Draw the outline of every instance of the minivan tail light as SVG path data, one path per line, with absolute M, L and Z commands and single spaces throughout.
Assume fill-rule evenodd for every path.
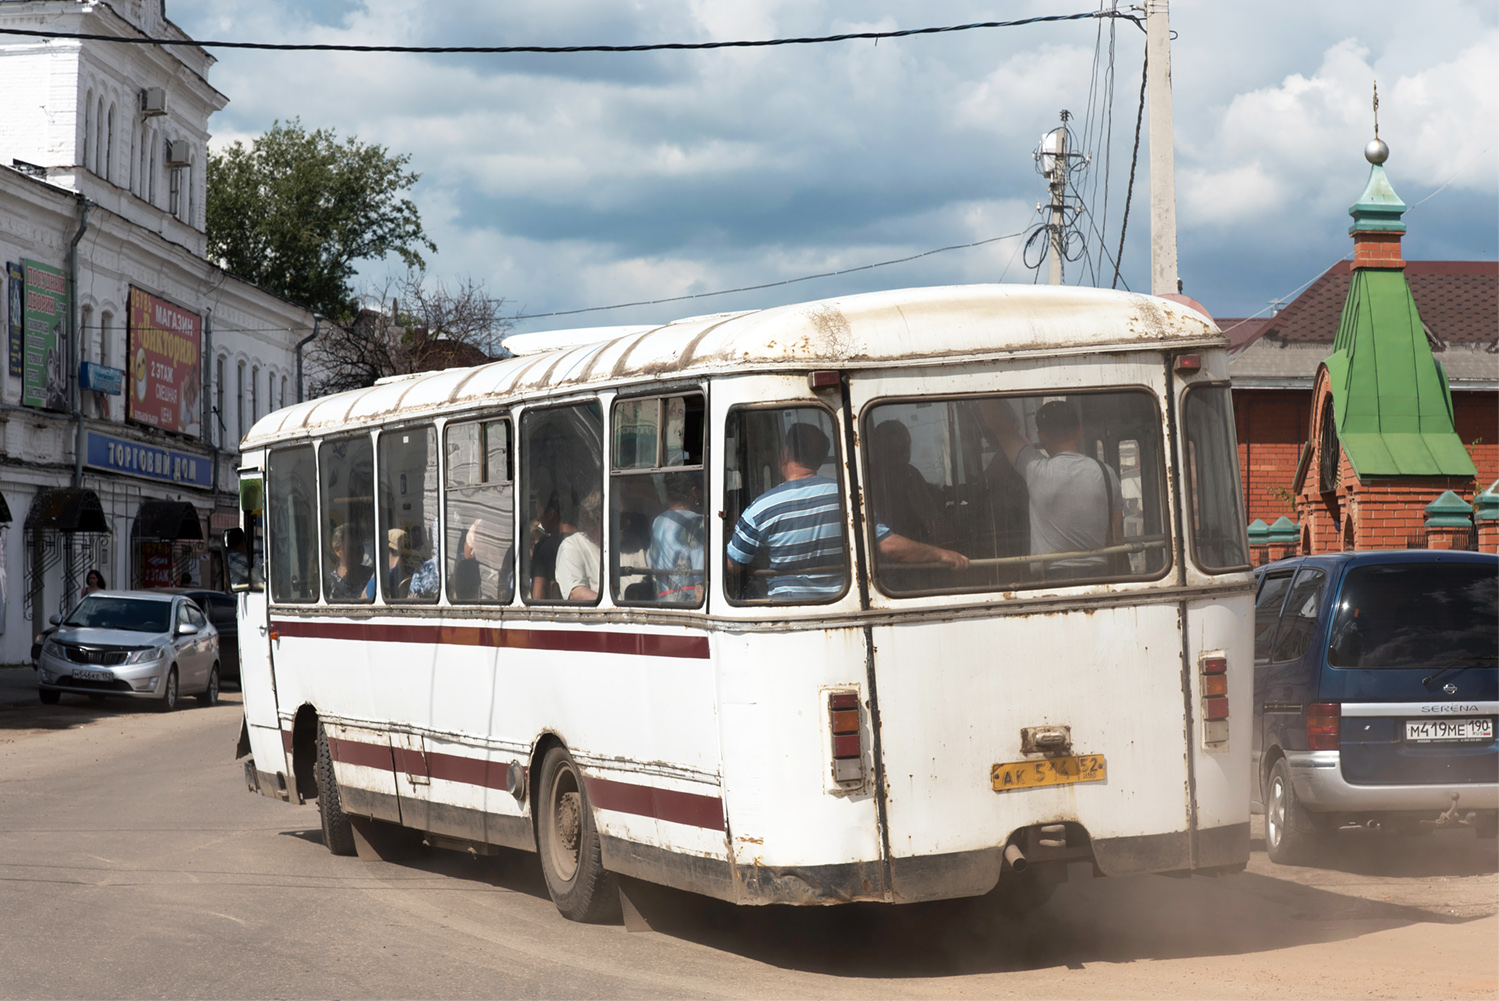
M 858 691 L 843 690 L 828 692 L 828 716 L 831 741 L 833 778 L 839 784 L 861 784 L 864 779 L 864 760 Z
M 1338 702 L 1316 702 L 1309 705 L 1307 712 L 1306 725 L 1307 750 L 1340 750 L 1340 740 L 1341 708 Z

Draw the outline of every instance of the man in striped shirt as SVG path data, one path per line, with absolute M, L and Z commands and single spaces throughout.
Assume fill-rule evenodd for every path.
M 780 470 L 785 481 L 757 497 L 741 514 L 727 545 L 730 570 L 748 568 L 762 549 L 767 550 L 771 572 L 767 596 L 774 601 L 829 601 L 843 593 L 846 563 L 839 486 L 835 481 L 817 474 L 830 452 L 831 443 L 826 434 L 814 424 L 800 422 L 789 427 L 780 457 Z M 882 524 L 876 524 L 875 537 L 881 553 L 898 561 L 939 562 L 955 570 L 967 569 L 968 561 L 963 555 L 898 536 Z

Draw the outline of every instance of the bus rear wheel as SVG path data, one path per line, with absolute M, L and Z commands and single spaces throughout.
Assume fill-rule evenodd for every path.
M 315 776 L 319 812 L 324 843 L 333 855 L 351 856 L 357 853 L 350 817 L 341 810 L 341 801 L 331 759 L 331 752 L 323 725 L 318 723 Z
M 539 789 L 537 824 L 538 851 L 549 892 L 560 913 L 574 921 L 597 923 L 618 919 L 620 908 L 617 876 L 603 868 L 599 839 L 581 774 L 569 753 L 561 746 L 550 748 L 543 760 Z

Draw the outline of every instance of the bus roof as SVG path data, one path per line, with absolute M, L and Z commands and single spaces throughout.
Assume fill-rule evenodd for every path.
M 703 316 L 635 330 L 607 327 L 548 332 L 561 347 L 550 351 L 535 350 L 545 333 L 527 334 L 526 354 L 474 367 L 423 373 L 385 380 L 373 387 L 322 397 L 279 410 L 256 422 L 244 439 L 244 449 L 353 425 L 377 424 L 397 414 L 416 416 L 494 400 L 549 394 L 594 386 L 666 381 L 702 375 L 904 366 L 923 361 L 945 362 L 1043 354 L 1071 354 L 1227 344 L 1212 321 L 1186 306 L 1155 296 L 1072 286 L 990 285 L 931 287 L 866 293 L 746 312 Z

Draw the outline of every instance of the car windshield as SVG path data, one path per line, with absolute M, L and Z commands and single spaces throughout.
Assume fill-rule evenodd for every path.
M 1343 584 L 1330 633 L 1328 661 L 1332 667 L 1390 669 L 1482 665 L 1492 665 L 1499 654 L 1499 635 L 1493 626 L 1499 615 L 1499 577 L 1489 565 L 1433 562 L 1362 566 L 1350 571 Z
M 168 601 L 119 597 L 89 596 L 83 599 L 63 623 L 64 626 L 123 630 L 150 633 L 166 633 L 169 629 L 172 603 Z

